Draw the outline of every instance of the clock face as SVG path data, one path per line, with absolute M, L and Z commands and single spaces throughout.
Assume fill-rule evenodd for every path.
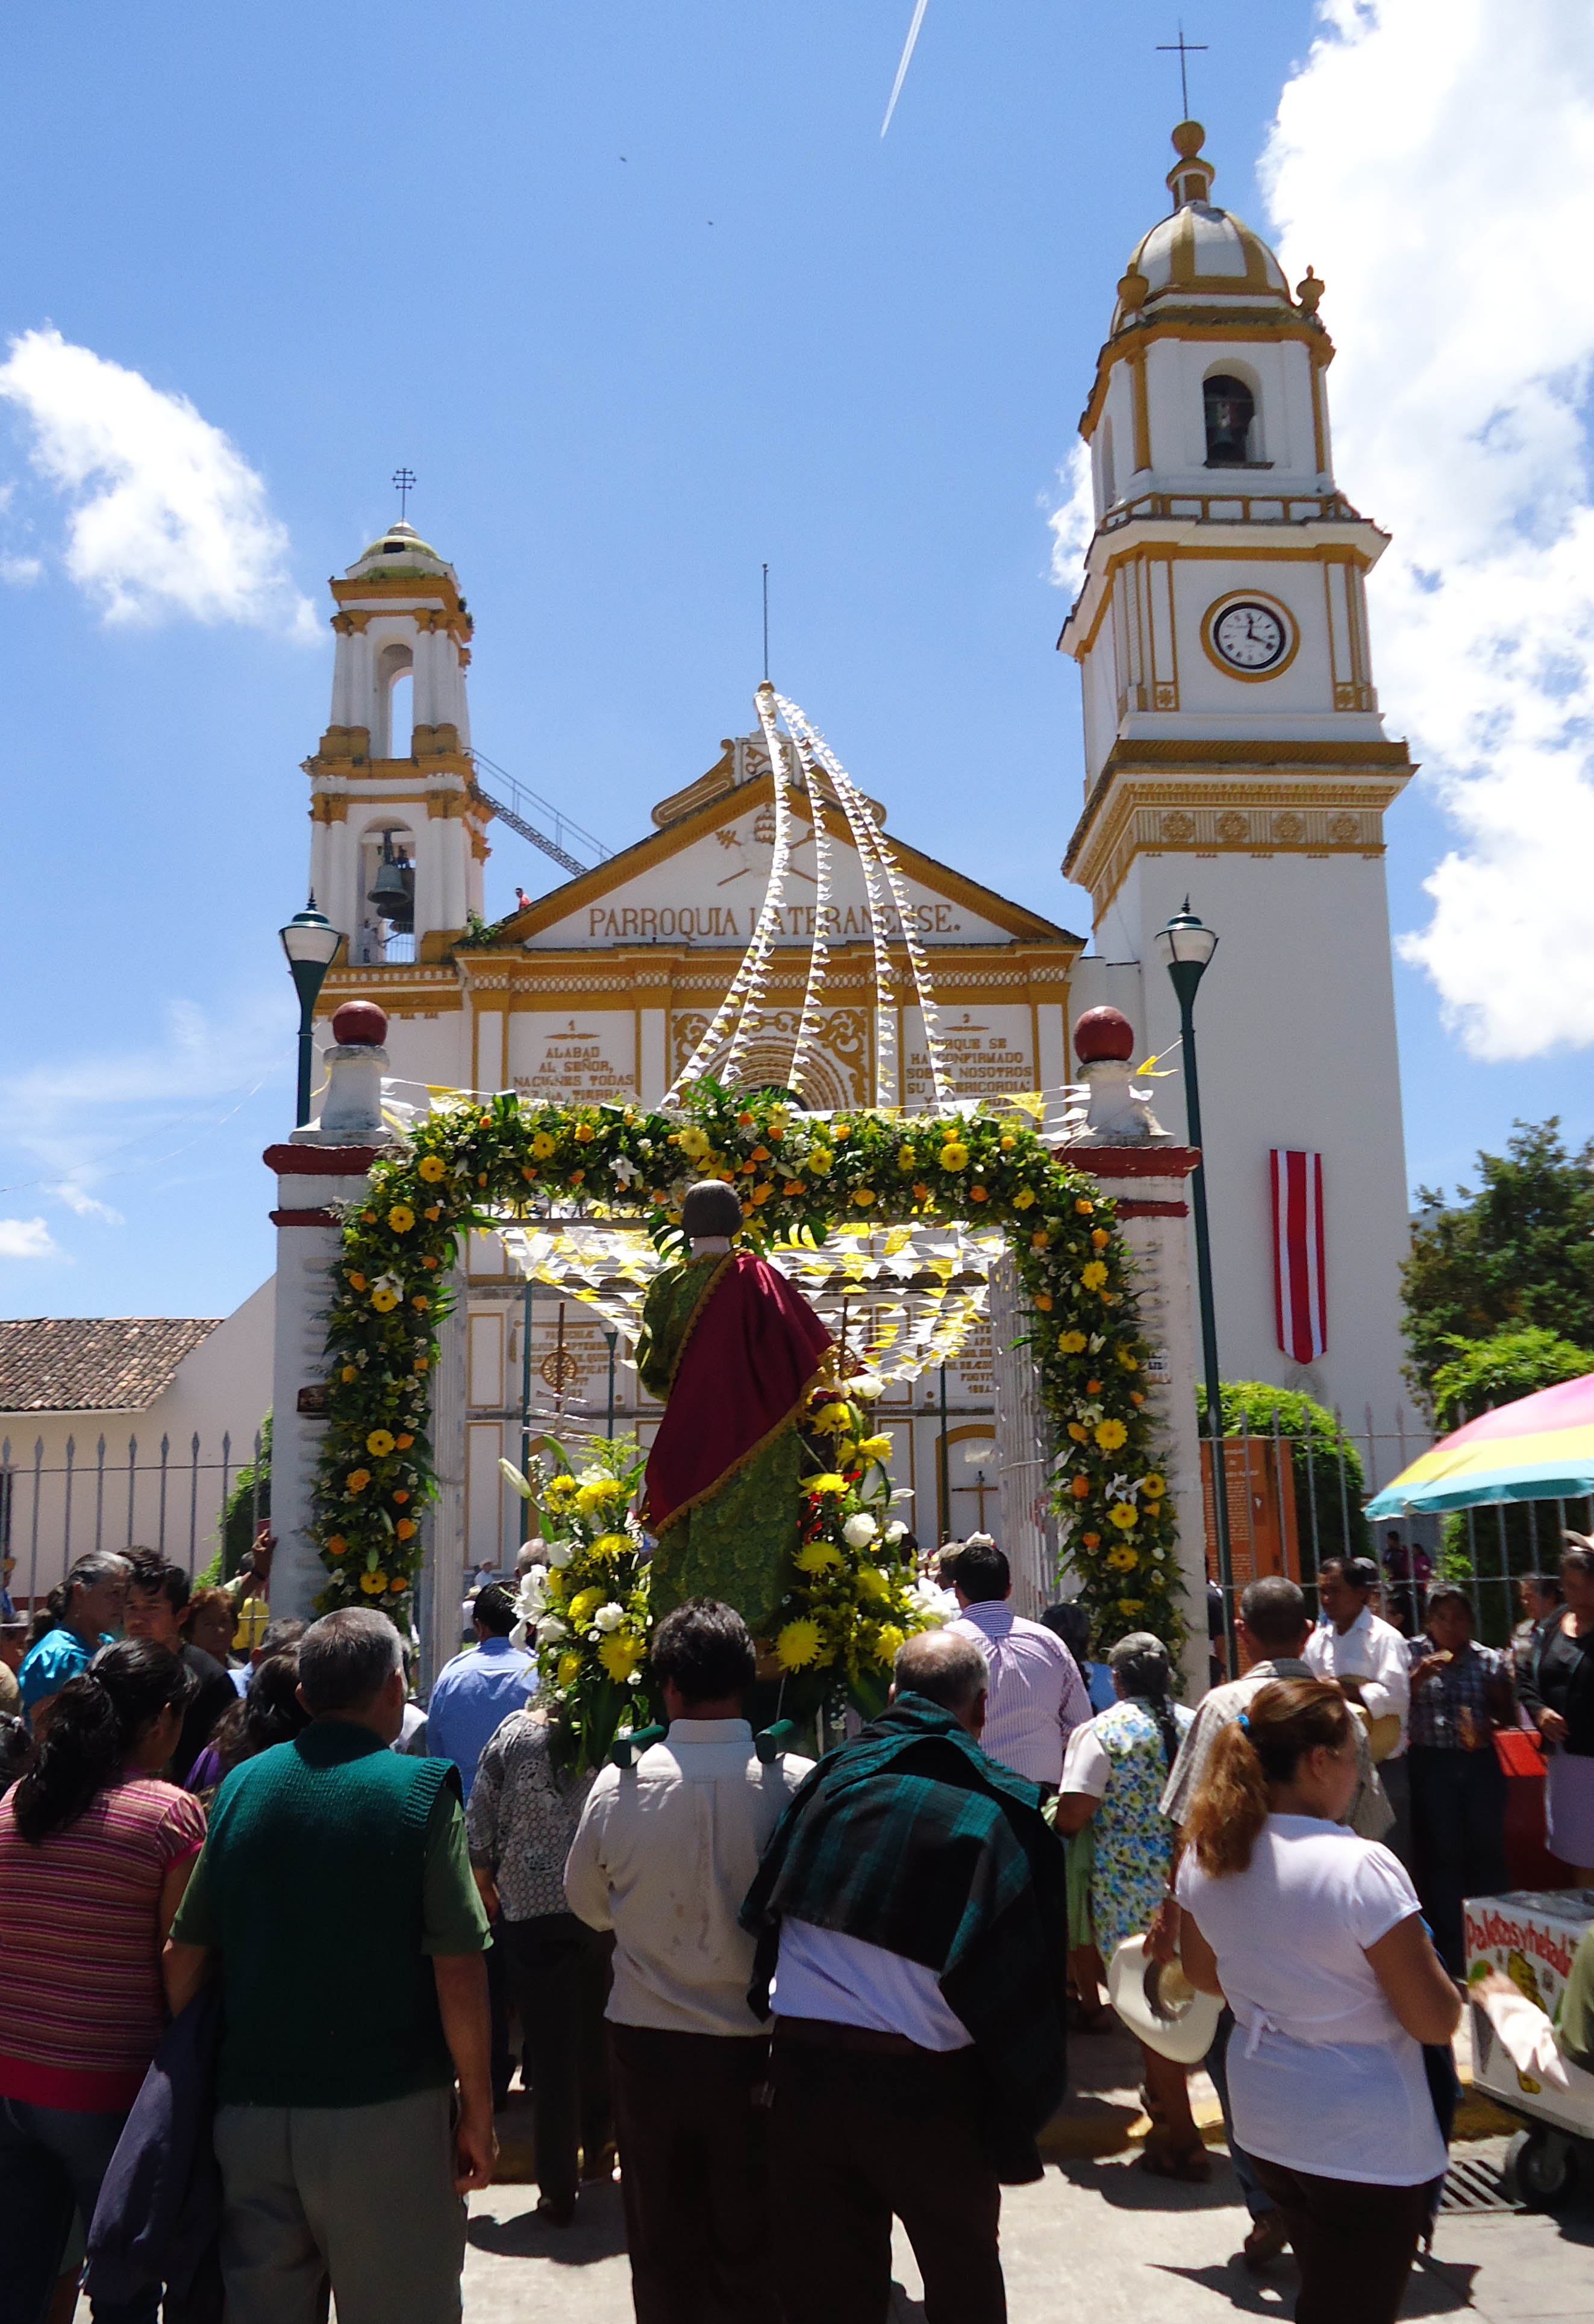
M 1285 622 L 1275 609 L 1259 601 L 1240 600 L 1228 604 L 1212 628 L 1212 642 L 1218 655 L 1236 670 L 1253 676 L 1269 671 L 1285 659 L 1290 642 Z

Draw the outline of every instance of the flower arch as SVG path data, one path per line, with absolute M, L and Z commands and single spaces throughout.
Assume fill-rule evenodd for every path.
M 312 1529 L 328 1574 L 318 1605 L 380 1604 L 404 1614 L 421 1560 L 420 1515 L 437 1491 L 428 1420 L 451 1260 L 468 1232 L 549 1201 L 578 1205 L 594 1216 L 640 1219 L 661 1246 L 679 1236 L 679 1199 L 694 1178 L 718 1176 L 737 1186 L 751 1246 L 798 1235 L 819 1243 L 834 1223 L 976 1221 L 1005 1229 L 1027 1304 L 1041 1394 L 1059 1449 L 1055 1483 L 1065 1554 L 1103 1643 L 1136 1628 L 1156 1631 L 1176 1655 L 1183 1637 L 1175 1517 L 1159 1468 L 1129 1254 L 1099 1184 L 1042 1143 L 1028 1115 L 1000 1103 L 930 1118 L 863 1111 L 815 1116 L 792 1108 L 781 1093 L 733 1093 L 705 1080 L 668 1112 L 623 1104 L 527 1105 L 511 1093 L 448 1104 L 416 1123 L 401 1147 L 377 1156 L 364 1198 L 346 1212 L 328 1314 L 329 1424 L 318 1468 Z

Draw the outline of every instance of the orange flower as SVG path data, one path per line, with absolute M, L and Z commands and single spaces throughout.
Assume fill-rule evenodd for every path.
M 1050 1293 L 1043 1291 L 1037 1294 L 1033 1303 L 1037 1311 L 1043 1313 L 1051 1313 L 1054 1307 L 1054 1298 Z
M 1094 1201 L 1083 1198 L 1076 1198 L 1074 1208 L 1077 1213 L 1083 1216 L 1091 1215 L 1094 1210 Z
M 928 1185 L 916 1181 L 912 1190 L 916 1202 L 922 1205 L 931 1200 L 931 1191 Z
M 834 1141 L 843 1140 L 850 1136 L 850 1127 L 845 1121 L 837 1121 L 831 1124 L 831 1134 Z
M 983 1185 L 976 1184 L 970 1188 L 971 1198 L 973 1202 L 981 1203 L 988 1200 L 987 1189 Z
M 751 1160 L 753 1164 L 767 1162 L 771 1158 L 768 1148 L 760 1145 L 752 1149 Z
M 433 1205 L 427 1208 L 422 1214 L 430 1222 L 437 1222 L 441 1216 L 440 1205 Z
M 577 1169 L 569 1174 L 569 1183 L 574 1185 L 584 1182 L 585 1173 L 584 1169 Z
M 1110 1233 L 1104 1229 L 1099 1227 L 1092 1230 L 1091 1239 L 1094 1247 L 1099 1250 L 1107 1248 L 1110 1240 Z
M 428 1270 L 436 1270 L 439 1262 L 435 1257 L 425 1256 L 422 1262 L 424 1268 Z
M 414 1360 L 413 1370 L 418 1374 L 425 1374 L 429 1368 L 429 1359 L 423 1356 Z
M 393 1594 L 399 1594 L 404 1591 L 408 1585 L 404 1576 L 393 1576 L 389 1584 L 390 1591 Z
M 411 1304 L 417 1309 L 423 1312 L 429 1308 L 429 1301 L 424 1296 L 417 1295 L 413 1298 Z
M 1043 1252 L 1049 1248 L 1050 1238 L 1047 1230 L 1037 1230 L 1032 1236 L 1030 1249 L 1036 1252 Z
M 395 1442 L 398 1450 L 407 1450 L 411 1446 L 414 1441 L 412 1434 L 407 1433 L 401 1433 L 396 1435 Z
M 1090 1480 L 1085 1475 L 1075 1475 L 1071 1480 L 1070 1490 L 1073 1497 L 1080 1499 L 1088 1497 L 1090 1490 Z
M 398 1539 L 406 1540 L 412 1536 L 417 1529 L 415 1521 L 406 1517 L 400 1519 L 395 1527 L 395 1533 Z
M 359 1272 L 351 1272 L 347 1278 L 350 1287 L 358 1292 L 364 1292 L 367 1286 L 367 1280 L 364 1274 Z
M 326 1546 L 328 1554 L 338 1558 L 346 1554 L 348 1547 L 347 1540 L 341 1536 L 333 1536 L 327 1541 Z
M 1086 1384 L 1086 1394 L 1092 1396 L 1101 1393 L 1101 1384 L 1099 1379 L 1089 1379 Z
M 395 1489 L 391 1496 L 396 1504 L 401 1505 L 406 1504 L 410 1497 L 409 1489 Z
M 1082 1536 L 1084 1546 L 1092 1550 L 1100 1546 L 1101 1537 L 1099 1534 L 1094 1532 L 1088 1532 Z
M 793 1178 L 787 1183 L 786 1193 L 788 1197 L 799 1197 L 806 1192 L 806 1183 L 800 1178 Z

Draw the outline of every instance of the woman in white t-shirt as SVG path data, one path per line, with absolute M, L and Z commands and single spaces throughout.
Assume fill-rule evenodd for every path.
M 1302 2277 L 1295 2324 L 1392 2324 L 1429 2213 L 1429 2189 L 1447 2163 L 1420 2046 L 1451 2042 L 1462 2002 L 1431 1943 L 1409 1877 L 1392 1852 L 1339 1824 L 1358 1780 L 1350 1712 L 1336 1685 L 1295 1679 L 1266 1685 L 1216 1739 L 1185 1824 L 1176 1893 L 1184 1909 L 1182 1957 L 1193 1984 L 1226 1998 L 1237 2020 L 1228 2061 L 1235 2132 L 1286 2220 Z

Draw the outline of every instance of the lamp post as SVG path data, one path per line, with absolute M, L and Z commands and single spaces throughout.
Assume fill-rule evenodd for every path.
M 1191 1180 L 1196 1251 L 1198 1296 L 1212 1474 L 1213 1510 L 1223 1607 L 1224 1634 L 1228 1675 L 1234 1676 L 1232 1579 L 1223 1443 L 1221 1389 L 1217 1342 L 1193 1013 L 1195 993 L 1220 939 L 1191 912 L 1188 896 L 1182 909 L 1156 934 L 1156 942 L 1179 1003 L 1187 1139 L 1201 1154 Z
M 313 1044 L 313 1011 L 321 986 L 344 937 L 316 908 L 313 894 L 306 909 L 296 914 L 279 932 L 299 1002 L 296 1126 L 303 1128 L 309 1120 Z

